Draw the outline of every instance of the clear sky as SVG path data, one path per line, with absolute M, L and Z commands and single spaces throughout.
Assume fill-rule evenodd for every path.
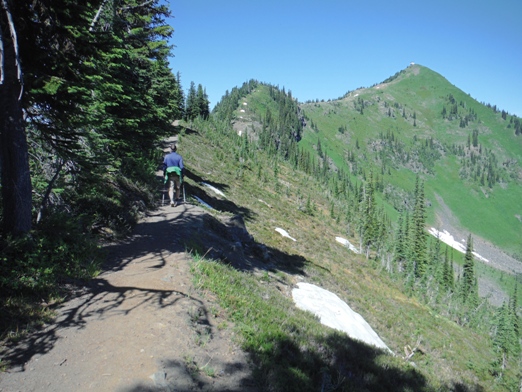
M 368 87 L 383 80 L 408 66 L 412 62 L 425 66 L 442 75 L 451 83 L 481 102 L 489 103 L 522 118 L 522 0 L 304 0 L 170 0 L 170 7 L 173 17 L 168 21 L 175 29 L 171 42 L 174 46 L 171 67 L 174 73 L 180 72 L 182 86 L 186 92 L 192 81 L 204 87 L 213 107 L 227 91 L 251 79 L 283 87 L 301 102 L 318 99 L 335 99 L 359 87 Z

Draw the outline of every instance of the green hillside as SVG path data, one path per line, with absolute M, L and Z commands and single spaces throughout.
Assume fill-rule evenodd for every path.
M 520 202 L 522 195 L 522 135 L 516 135 L 520 128 L 519 119 L 488 105 L 481 104 L 451 84 L 439 74 L 419 65 L 413 65 L 400 72 L 388 81 L 369 88 L 348 92 L 343 99 L 324 102 L 310 102 L 301 105 L 307 121 L 301 145 L 310 151 L 316 149 L 319 140 L 323 150 L 338 168 L 350 169 L 353 174 L 371 171 L 382 174 L 385 185 L 390 188 L 390 195 L 387 199 L 397 210 L 398 202 L 391 191 L 396 189 L 412 191 L 417 173 L 425 182 L 427 199 L 432 203 L 429 213 L 429 224 L 437 226 L 437 214 L 441 213 L 440 201 L 446 205 L 463 229 L 492 242 L 510 254 L 522 254 L 522 224 Z
M 464 257 L 428 237 L 424 229 L 442 217 L 453 217 L 471 232 L 516 251 L 521 226 L 504 222 L 508 216 L 517 214 L 515 201 L 520 192 L 518 138 L 514 119 L 472 100 L 437 74 L 421 66 L 409 67 L 386 83 L 348 93 L 340 101 L 297 103 L 291 94 L 270 85 L 252 80 L 226 94 L 208 121 L 198 120 L 182 138 L 182 145 L 197 177 L 216 184 L 226 184 L 227 203 L 220 203 L 218 214 L 241 213 L 248 229 L 263 251 L 247 257 L 249 268 L 239 267 L 232 261 L 206 259 L 206 245 L 195 240 L 190 246 L 196 256 L 194 272 L 200 288 L 214 292 L 238 327 L 244 348 L 253 356 L 258 375 L 270 390 L 315 390 L 336 384 L 339 390 L 452 390 L 456 391 L 517 390 L 520 377 L 519 359 L 520 347 L 519 321 L 521 294 L 516 285 L 516 277 L 499 273 L 486 265 L 474 263 L 470 252 Z M 295 310 L 288 298 L 291 287 L 303 279 L 336 292 L 372 325 L 397 356 L 393 357 L 365 353 L 346 339 L 339 339 Z M 499 286 L 507 297 L 502 307 L 494 307 L 478 295 L 478 283 L 485 279 Z M 337 236 L 345 237 L 363 253 L 358 256 L 334 241 Z M 297 241 L 286 240 L 274 231 L 277 226 L 286 229 Z M 499 209 L 478 216 L 476 209 Z M 205 198 L 189 178 L 187 185 Z M 413 360 L 406 359 L 415 346 Z
M 439 391 L 513 391 L 518 381 L 517 360 L 509 356 L 506 368 L 499 373 L 498 353 L 493 338 L 496 311 L 481 301 L 472 319 L 456 310 L 459 306 L 450 293 L 425 294 L 418 288 L 412 293 L 397 275 L 388 273 L 381 259 L 355 254 L 335 241 L 335 236 L 342 236 L 357 244 L 357 239 L 347 227 L 348 222 L 336 203 L 332 214 L 332 198 L 325 185 L 286 160 L 264 150 L 244 136 L 240 137 L 225 123 L 212 121 L 195 121 L 189 132 L 182 134 L 180 143 L 191 171 L 186 184 L 189 194 L 195 194 L 218 209 L 209 212 L 215 216 L 241 214 L 257 245 L 246 248 L 239 254 L 223 254 L 217 259 L 211 256 L 216 250 L 194 237 L 187 247 L 194 255 L 193 273 L 199 289 L 217 298 L 234 324 L 242 347 L 251 355 L 261 390 L 313 391 L 318 390 L 368 391 L 408 390 Z M 386 355 L 324 327 L 310 314 L 297 310 L 291 300 L 290 290 L 302 280 L 324 287 L 336 293 L 367 320 L 397 356 Z M 224 189 L 226 200 L 211 194 L 194 179 L 200 179 Z M 252 111 L 257 111 L 255 102 L 267 87 L 259 86 L 243 100 Z M 275 230 L 280 226 L 296 238 L 296 242 L 283 238 Z M 242 118 L 248 117 L 248 109 L 243 109 Z M 406 359 L 413 349 L 413 356 Z

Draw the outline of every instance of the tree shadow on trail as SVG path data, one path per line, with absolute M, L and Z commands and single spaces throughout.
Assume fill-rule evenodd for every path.
M 276 268 L 273 260 L 278 259 L 288 272 L 304 274 L 303 267 L 305 260 L 295 256 L 289 256 L 275 249 L 271 249 L 255 242 L 248 233 L 240 215 L 230 218 L 222 222 L 197 207 L 187 203 L 174 208 L 164 207 L 150 213 L 147 219 L 136 226 L 133 235 L 126 240 L 106 247 L 108 257 L 104 267 L 105 272 L 113 272 L 121 270 L 131 263 L 148 262 L 148 268 L 156 270 L 166 267 L 170 256 L 182 252 L 198 249 L 214 259 L 233 264 L 243 270 Z M 142 306 L 153 303 L 159 307 L 168 307 L 183 299 L 199 302 L 186 293 L 174 290 L 160 290 L 127 286 L 117 287 L 110 284 L 103 275 L 85 283 L 77 282 L 72 298 L 61 307 L 60 315 L 54 324 L 47 326 L 8 346 L 2 355 L 2 361 L 9 364 L 14 372 L 25 371 L 25 365 L 36 355 L 42 355 L 50 351 L 60 338 L 59 331 L 68 328 L 83 329 L 90 318 L 112 317 L 118 314 L 127 314 Z M 140 298 L 134 307 L 119 311 L 122 303 L 131 296 Z M 256 256 L 256 252 L 261 256 L 274 256 L 272 261 L 259 261 Z
M 210 186 L 222 192 L 226 192 L 229 188 L 227 184 L 206 180 L 200 176 L 186 168 L 185 167 L 184 181 L 180 193 L 180 197 L 188 201 L 192 198 L 196 198 L 210 206 L 212 208 L 221 212 L 227 212 L 233 214 L 240 214 L 245 220 L 249 221 L 255 218 L 255 213 L 251 210 L 247 208 L 239 206 L 233 202 L 225 198 L 213 195 Z M 156 177 L 163 187 L 161 195 L 162 205 L 169 202 L 168 189 L 161 174 Z M 191 179 L 190 183 L 185 179 Z
M 187 392 L 196 390 L 205 391 L 250 392 L 260 391 L 255 381 L 251 376 L 245 376 L 245 372 L 250 373 L 249 365 L 239 362 L 213 363 L 215 367 L 221 369 L 218 374 L 214 374 L 214 367 L 202 367 L 198 364 L 190 360 L 181 361 L 177 360 L 167 360 L 162 370 L 151 376 L 154 386 L 149 383 L 138 382 L 124 389 L 120 389 L 119 392 Z
M 304 346 L 288 336 L 278 334 L 272 341 L 270 347 L 250 347 L 248 353 L 253 364 L 252 377 L 241 378 L 237 388 L 215 389 L 216 379 L 223 377 L 233 377 L 235 372 L 239 372 L 244 364 L 230 363 L 225 366 L 223 374 L 207 377 L 203 369 L 190 362 L 171 361 L 167 362 L 164 371 L 160 372 L 154 380 L 155 386 L 140 384 L 129 387 L 125 392 L 148 391 L 152 392 L 167 391 L 186 392 L 194 390 L 194 382 L 197 386 L 197 390 L 258 391 L 312 392 L 320 391 L 375 392 L 418 391 L 433 392 L 441 390 L 457 392 L 485 392 L 484 388 L 477 385 L 465 385 L 458 383 L 451 383 L 441 386 L 434 386 L 413 366 L 406 365 L 396 358 L 394 362 L 383 357 L 389 356 L 384 351 L 367 345 L 335 330 L 309 341 Z M 305 346 L 317 346 L 314 351 Z M 290 326 L 298 331 L 300 326 Z
M 245 364 L 225 361 L 212 363 L 223 372 L 209 376 L 204 361 L 180 360 L 179 353 L 173 352 L 171 357 L 162 358 L 162 367 L 151 377 L 154 385 L 144 381 L 122 390 L 127 392 L 150 391 L 170 391 L 215 390 L 215 384 L 227 378 L 236 378 L 236 386 L 218 390 L 239 391 L 271 390 L 296 391 L 337 390 L 342 391 L 380 391 L 433 390 L 422 374 L 412 367 L 390 365 L 390 360 L 382 361 L 383 352 L 334 331 L 318 335 L 304 345 L 291 336 L 299 336 L 300 325 L 289 325 L 284 326 L 287 333 L 274 335 L 267 346 L 246 348 L 253 367 L 253 374 L 244 368 Z M 304 268 L 308 261 L 302 256 L 289 254 L 256 242 L 248 232 L 241 215 L 215 217 L 188 203 L 173 208 L 164 207 L 150 213 L 147 219 L 136 227 L 133 236 L 126 241 L 108 246 L 109 259 L 105 267 L 107 271 L 119 271 L 130 263 L 148 262 L 148 268 L 159 269 L 166 267 L 172 254 L 188 251 L 196 251 L 206 257 L 229 264 L 239 270 L 251 272 L 262 270 L 282 271 L 306 276 Z M 181 301 L 190 301 L 203 310 L 200 323 L 208 326 L 208 312 L 202 302 L 181 291 L 150 289 L 127 286 L 116 287 L 108 282 L 103 275 L 87 283 L 79 296 L 66 303 L 56 323 L 31 335 L 9 350 L 3 358 L 22 373 L 32 356 L 50 351 L 60 337 L 59 330 L 67 328 L 84 328 L 90 319 L 116 316 L 131 313 L 138 308 L 152 303 L 159 307 L 170 307 Z M 457 384 L 448 386 L 447 391 L 482 392 L 481 388 Z M 135 306 L 122 310 L 120 306 L 131 295 L 136 299 Z M 307 345 L 313 345 L 315 349 L 307 349 Z
M 83 330 L 90 319 L 100 319 L 128 315 L 138 308 L 152 303 L 162 308 L 171 306 L 182 300 L 187 300 L 201 306 L 201 301 L 192 297 L 186 293 L 175 290 L 163 290 L 130 286 L 114 286 L 101 276 L 90 281 L 82 288 L 76 291 L 75 296 L 63 305 L 58 317 L 53 324 L 36 331 L 20 341 L 8 346 L 2 358 L 13 370 L 11 372 L 23 372 L 27 363 L 36 355 L 42 355 L 50 351 L 61 337 L 58 331 L 71 328 Z M 136 303 L 131 307 L 122 308 L 123 301 L 132 297 Z

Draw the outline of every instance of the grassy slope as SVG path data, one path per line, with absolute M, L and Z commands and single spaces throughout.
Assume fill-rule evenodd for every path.
M 513 129 L 507 127 L 508 121 L 503 120 L 500 114 L 475 101 L 438 74 L 424 67 L 416 65 L 407 69 L 396 79 L 391 82 L 352 92 L 342 100 L 318 103 L 307 103 L 302 106 L 307 115 L 319 128 L 319 134 L 307 127 L 302 144 L 311 150 L 320 137 L 322 147 L 339 167 L 345 166 L 346 151 L 355 149 L 354 145 L 357 138 L 360 145 L 359 156 L 363 157 L 370 139 L 374 139 L 382 131 L 393 130 L 400 140 L 408 144 L 414 135 L 423 139 L 431 136 L 443 143 L 465 145 L 468 136 L 474 128 L 479 130 L 479 143 L 494 152 L 500 163 L 512 158 L 518 162 L 519 170 L 522 160 L 522 137 L 515 137 Z M 522 223 L 515 215 L 521 216 L 520 202 L 522 195 L 522 182 L 513 181 L 503 186 L 495 185 L 492 191 L 468 183 L 459 178 L 457 166 L 453 157 L 444 157 L 436 163 L 435 175 L 424 175 L 427 198 L 434 203 L 434 208 L 429 212 L 430 224 L 434 224 L 435 210 L 439 207 L 436 201 L 435 194 L 440 196 L 463 227 L 505 249 L 509 253 L 519 252 L 522 241 Z M 464 129 L 459 127 L 459 122 L 443 120 L 440 114 L 448 94 L 452 94 L 458 102 L 462 101 L 476 112 L 479 120 L 470 124 Z M 409 170 L 401 169 L 385 176 L 385 181 L 407 190 L 413 190 L 415 175 Z M 402 110 L 392 108 L 395 117 L 389 118 L 383 104 L 384 100 L 392 105 L 398 103 L 405 108 L 408 119 L 402 119 Z M 354 109 L 354 104 L 360 97 L 371 103 L 362 115 Z M 372 166 L 372 153 L 367 152 L 364 160 L 367 168 Z M 339 126 L 348 126 L 348 132 L 343 135 L 338 133 Z M 416 127 L 413 126 L 412 113 L 416 113 Z M 375 171 L 381 169 L 377 163 Z
M 258 243 L 265 244 L 275 255 L 270 268 L 264 271 L 236 271 L 232 267 L 205 261 L 195 264 L 195 272 L 199 286 L 216 293 L 238 327 L 244 344 L 258 366 L 259 377 L 276 390 L 284 385 L 287 390 L 319 390 L 323 368 L 333 376 L 333 368 L 353 375 L 344 381 L 344 390 L 449 390 L 456 384 L 493 391 L 503 389 L 488 372 L 488 366 L 493 360 L 493 354 L 487 339 L 434 314 L 425 306 L 402 294 L 401 287 L 391 280 L 375 265 L 336 243 L 335 236 L 347 237 L 345 225 L 329 218 L 329 204 L 322 189 L 310 178 L 280 163 L 278 178 L 274 177 L 273 164 L 259 151 L 254 161 L 238 162 L 226 147 L 221 147 L 227 140 L 211 141 L 202 132 L 183 136 L 180 144 L 191 171 L 208 181 L 227 185 L 225 192 L 229 201 L 243 211 L 248 229 Z M 349 350 L 356 350 L 353 342 L 323 327 L 308 314 L 295 309 L 288 297 L 290 287 L 302 279 L 317 284 L 333 291 L 364 317 L 398 356 L 394 357 L 378 354 L 359 348 L 357 358 Z M 415 367 L 401 358 L 406 346 L 413 346 L 420 339 L 420 350 L 414 356 Z M 316 214 L 311 217 L 300 210 L 309 195 L 316 206 Z M 287 240 L 274 231 L 275 227 L 285 228 L 297 241 Z M 247 112 L 256 110 L 255 91 L 250 98 Z

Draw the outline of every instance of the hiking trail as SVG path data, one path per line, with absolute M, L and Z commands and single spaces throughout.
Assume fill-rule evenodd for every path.
M 247 356 L 237 345 L 231 325 L 222 316 L 218 304 L 210 302 L 213 297 L 209 294 L 206 299 L 199 295 L 192 282 L 190 270 L 191 256 L 184 251 L 187 241 L 202 230 L 208 214 L 200 207 L 185 203 L 175 207 L 165 206 L 151 212 L 135 227 L 134 234 L 124 242 L 108 246 L 109 258 L 104 272 L 74 293 L 56 309 L 57 316 L 54 322 L 31 334 L 3 353 L 3 360 L 11 364 L 7 372 L 0 374 L 0 392 L 58 391 L 114 391 L 123 392 L 156 391 L 255 391 Z

